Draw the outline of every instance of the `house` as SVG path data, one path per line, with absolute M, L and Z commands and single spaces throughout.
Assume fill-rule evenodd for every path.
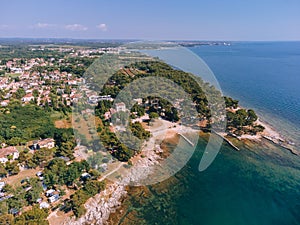
M 77 80 L 68 80 L 67 83 L 69 85 L 77 85 Z
M 43 175 L 44 174 L 40 171 L 36 173 L 36 176 L 41 180 L 45 179 L 44 178 Z
M 92 177 L 91 176 L 89 173 L 85 172 L 86 173 L 81 174 L 81 178 L 82 180 L 86 180 Z
M 106 100 L 107 101 L 113 101 L 114 99 L 110 96 L 112 95 L 106 95 L 102 96 L 99 96 L 98 99 L 100 101 Z
M 9 155 L 13 161 L 14 160 L 18 158 L 19 157 L 19 153 L 15 146 L 10 146 L 5 148 L 0 149 L 0 162 L 3 163 L 7 163 L 5 162 L 9 161 Z
M 13 66 L 13 62 L 12 61 L 8 61 L 6 64 L 7 69 L 8 68 L 11 68 Z
M 71 94 L 70 97 L 72 102 L 76 102 L 74 103 L 78 102 L 78 100 L 83 96 L 80 94 Z
M 5 185 L 5 182 L 0 182 L 0 190 L 2 190 Z
M 24 73 L 18 77 L 22 80 L 25 79 L 29 79 L 30 75 L 29 73 Z
M 29 102 L 35 99 L 34 98 L 34 97 L 32 93 L 30 93 L 26 94 L 23 98 L 22 96 L 22 102 Z
M 107 120 L 111 118 L 111 114 L 108 110 L 108 112 L 105 112 L 104 116 L 105 120 Z
M 50 149 L 55 147 L 55 143 L 54 139 L 50 138 L 48 138 L 38 141 L 38 144 L 40 148 L 46 148 Z
M 47 208 L 51 207 L 50 206 L 47 202 L 41 202 L 40 205 L 40 209 Z
M 118 112 L 122 111 L 125 112 L 126 111 L 126 107 L 125 103 L 121 102 L 120 103 L 116 103 L 115 105 L 117 113 Z
M 40 177 L 44 175 L 43 174 L 41 171 L 38 171 L 36 174 L 36 176 Z
M 9 100 L 5 100 L 0 103 L 2 107 L 4 107 L 8 106 L 8 105 L 10 101 Z
M 141 105 L 143 103 L 143 99 L 141 98 L 136 98 L 138 99 L 133 99 L 133 100 L 136 104 Z
M 24 71 L 20 68 L 10 67 L 12 68 L 10 68 L 12 73 L 21 73 Z
M 52 203 L 56 201 L 60 198 L 59 194 L 54 194 L 54 195 L 48 198 L 48 200 L 51 204 Z
M 49 197 L 53 196 L 53 193 L 56 191 L 53 189 L 48 190 L 46 192 L 46 196 Z
M 32 150 L 37 150 L 41 148 L 46 148 L 50 149 L 55 147 L 55 140 L 51 138 L 47 138 L 42 140 L 37 140 L 33 141 L 31 145 L 29 145 L 29 148 Z

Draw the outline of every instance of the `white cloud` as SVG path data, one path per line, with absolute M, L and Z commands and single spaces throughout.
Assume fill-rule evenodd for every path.
M 37 29 L 35 28 L 40 29 L 44 29 L 57 27 L 57 26 L 56 24 L 42 23 L 39 22 L 39 23 L 29 26 L 29 28 L 33 29 Z
M 103 23 L 96 26 L 96 27 L 102 31 L 107 31 L 108 28 L 106 24 Z
M 67 25 L 66 24 L 65 29 L 73 31 L 86 31 L 88 28 L 80 24 L 69 24 L 71 25 Z
M 37 23 L 35 26 L 35 27 L 40 28 L 45 28 L 54 27 L 55 25 L 54 24 L 42 23 Z

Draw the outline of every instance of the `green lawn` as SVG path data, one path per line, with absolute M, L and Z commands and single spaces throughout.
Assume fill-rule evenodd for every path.
M 16 78 L 20 76 L 22 74 L 20 73 L 6 73 L 5 76 L 7 77 Z

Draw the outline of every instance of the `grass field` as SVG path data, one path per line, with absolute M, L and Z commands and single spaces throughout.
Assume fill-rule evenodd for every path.
M 20 76 L 22 74 L 20 73 L 6 73 L 5 76 L 7 77 L 16 78 Z
M 19 174 L 2 179 L 2 181 L 3 181 L 13 186 L 18 186 L 22 184 L 20 182 L 24 179 L 28 177 L 30 178 L 32 177 L 36 177 L 36 173 L 41 170 L 39 169 L 30 169 L 26 170 L 23 170 L 19 172 Z

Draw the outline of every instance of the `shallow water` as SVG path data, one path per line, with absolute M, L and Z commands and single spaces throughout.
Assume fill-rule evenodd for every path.
M 266 224 L 300 224 L 300 162 L 298 158 L 292 155 L 285 150 L 268 143 L 264 145 L 252 145 L 251 150 L 244 146 L 240 152 L 236 152 L 226 145 L 222 149 L 220 153 L 212 165 L 205 171 L 200 174 L 197 170 L 197 165 L 205 142 L 200 142 L 198 148 L 197 152 L 190 162 L 190 173 L 193 174 L 192 179 L 188 179 L 188 193 L 177 200 L 178 205 L 177 212 L 180 218 L 184 218 L 187 224 L 204 224 L 208 225 L 223 224 L 233 224 L 246 225 L 255 224 L 259 225 Z
M 195 153 L 187 165 L 177 174 L 165 182 L 142 189 L 132 189 L 130 193 L 137 195 L 131 198 L 127 203 L 134 214 L 127 217 L 122 224 L 161 224 L 228 225 L 269 225 L 285 225 L 300 224 L 300 163 L 298 158 L 287 151 L 266 141 L 259 144 L 250 142 L 240 145 L 241 151 L 236 151 L 224 144 L 219 155 L 210 167 L 202 173 L 198 172 L 198 165 L 206 144 L 206 140 L 201 138 Z

